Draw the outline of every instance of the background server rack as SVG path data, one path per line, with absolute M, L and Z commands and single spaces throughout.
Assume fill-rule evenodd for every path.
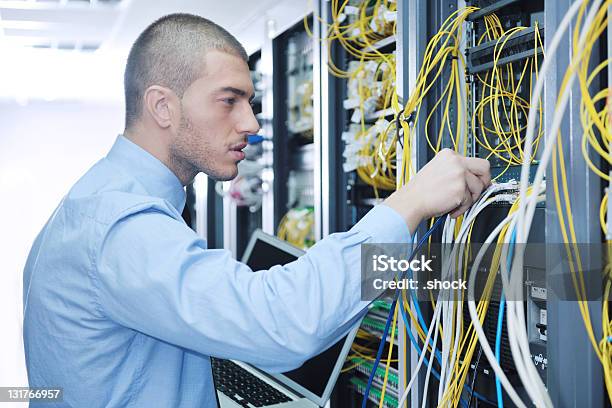
M 348 88 L 350 79 L 338 78 L 326 72 L 328 83 L 325 94 L 326 104 L 329 108 L 327 122 L 329 161 L 329 213 L 326 221 L 330 232 L 345 231 L 354 225 L 377 203 L 389 195 L 392 190 L 387 188 L 378 188 L 378 199 L 373 187 L 360 178 L 355 170 L 347 171 L 343 169 L 343 165 L 346 161 L 344 157 L 346 143 L 342 136 L 348 132 L 359 132 L 360 122 L 355 116 L 355 107 L 350 102 Z M 324 61 L 331 61 L 340 69 L 346 71 L 351 69 L 351 65 L 360 62 L 357 58 L 348 54 L 346 50 L 338 42 L 334 41 L 325 45 L 327 55 Z M 379 105 L 365 114 L 364 123 L 366 129 L 371 128 L 377 120 L 384 119 L 391 120 L 393 116 L 388 102 L 386 106 Z M 396 46 L 394 34 L 390 34 L 385 38 L 374 43 L 370 49 L 374 48 L 393 59 Z M 330 5 L 325 4 L 327 16 L 331 14 Z M 362 2 L 353 2 L 352 5 L 358 5 Z M 363 88 L 369 88 L 364 82 Z
M 196 228 L 196 210 L 197 212 L 196 203 L 196 193 L 193 181 L 185 187 L 186 197 L 185 206 L 182 213 L 182 217 L 186 224 L 191 228 L 195 230 Z
M 535 29 L 544 40 L 543 14 L 544 8 L 543 1 L 514 1 L 503 7 L 491 2 L 475 1 L 474 5 L 480 8 L 480 13 L 470 16 L 471 29 L 473 33 L 466 51 L 468 64 L 467 72 L 471 79 L 471 98 L 470 105 L 475 107 L 482 103 L 483 87 L 482 82 L 477 79 L 483 75 L 490 75 L 495 52 L 494 40 L 478 44 L 476 40 L 484 36 L 484 18 L 494 13 L 506 29 L 520 26 L 528 28 L 509 39 L 498 58 L 508 63 L 503 65 L 504 75 L 508 75 L 508 68 L 512 66 L 516 81 L 520 80 L 521 67 L 531 61 L 536 62 L 540 67 L 542 49 L 536 42 Z M 527 319 L 530 333 L 530 345 L 534 358 L 546 360 L 546 299 L 532 298 L 530 290 L 526 290 L 527 298 L 527 310 L 542 309 L 534 314 L 528 313 Z M 491 207 L 485 210 L 476 225 L 475 242 L 482 242 L 490 232 L 490 226 L 497 225 L 508 211 L 509 204 L 501 204 L 502 208 Z M 486 362 L 479 364 L 478 370 L 471 375 L 481 379 L 476 385 L 490 400 L 495 401 L 495 377 L 490 367 Z M 507 165 L 501 158 L 490 158 L 492 176 L 501 181 L 520 178 L 520 164 Z M 488 338 L 495 339 L 497 317 L 499 313 L 501 286 L 495 290 L 484 323 Z M 507 329 L 504 324 L 502 334 L 502 366 L 509 377 L 517 379 L 508 341 Z M 545 212 L 545 204 L 536 209 L 535 222 L 536 227 L 531 231 L 530 242 L 545 242 L 544 220 Z M 470 145 L 474 156 L 487 158 L 488 154 L 472 138 Z M 517 94 L 530 103 L 529 86 L 521 85 L 522 89 Z M 540 376 L 546 381 L 546 364 L 540 363 Z M 483 131 L 481 127 L 471 128 L 472 134 L 478 137 Z M 534 287 L 538 289 L 545 288 L 545 281 L 534 282 Z M 528 120 L 522 113 L 518 119 L 521 126 Z M 534 269 L 542 270 L 546 265 L 533 265 Z M 490 127 L 490 121 L 485 120 L 485 126 Z M 535 83 L 535 72 L 530 79 Z M 469 313 L 464 320 L 469 323 Z M 511 405 L 511 401 L 505 401 L 505 405 Z M 537 165 L 532 166 L 533 174 Z M 472 110 L 471 115 L 478 114 Z
M 258 152 L 255 161 L 262 167 L 259 173 L 261 204 L 248 206 L 238 205 L 237 201 L 231 198 L 232 184 L 225 182 L 223 189 L 223 246 L 239 258 L 244 250 L 253 231 L 258 227 L 270 234 L 277 235 L 302 248 L 311 246 L 320 234 L 320 174 L 317 170 L 320 166 L 320 144 L 318 140 L 318 115 L 314 100 L 318 100 L 319 87 L 314 67 L 318 62 L 318 49 L 313 38 L 307 34 L 301 19 L 283 31 L 277 33 L 275 24 L 267 24 L 266 29 L 266 40 L 260 49 L 249 57 L 249 65 L 256 93 L 252 108 L 261 127 L 259 134 L 264 140 L 257 145 Z M 248 159 L 253 146 L 248 146 L 246 150 Z
M 199 174 L 193 182 L 186 186 L 186 201 L 185 208 L 183 212 L 183 218 L 188 225 L 202 237 L 206 239 L 208 249 L 220 249 L 224 247 L 224 226 L 223 197 L 216 193 L 215 188 L 215 181 L 204 174 Z
M 328 69 L 328 63 L 343 71 L 349 71 L 361 62 L 337 41 L 322 41 L 321 59 L 322 113 L 322 158 L 322 195 L 327 200 L 323 208 L 323 234 L 349 230 L 354 225 L 376 204 L 389 195 L 392 189 L 379 187 L 376 192 L 351 166 L 346 167 L 347 140 L 351 139 L 364 128 L 370 130 L 379 119 L 392 120 L 393 116 L 390 107 L 390 101 L 380 98 L 369 109 L 355 105 L 356 78 L 344 78 L 332 75 Z M 364 388 L 373 365 L 371 360 L 360 359 L 367 350 L 373 350 L 379 343 L 390 306 L 388 302 L 378 300 L 363 321 L 356 341 L 344 367 L 331 401 L 331 407 L 360 407 Z M 388 24 L 385 31 L 365 50 L 375 49 L 393 59 L 396 45 L 392 24 Z M 397 405 L 399 375 L 397 363 L 393 363 L 390 370 L 383 406 L 393 407 Z M 385 369 L 381 366 L 377 370 L 368 406 L 378 406 Z M 328 24 L 332 22 L 334 13 L 334 3 L 320 2 L 319 9 L 322 19 Z M 366 74 L 372 79 L 382 82 L 380 72 L 381 58 L 371 63 L 374 69 Z M 392 353 L 393 360 L 398 358 L 398 344 L 396 331 Z M 385 348 L 383 355 L 387 357 L 391 336 L 387 336 Z M 358 7 L 364 2 L 350 1 L 349 6 Z M 373 14 L 373 7 L 367 7 L 367 14 Z M 354 21 L 355 15 L 347 17 L 347 22 Z M 320 30 L 325 35 L 327 24 Z M 370 84 L 364 82 L 362 86 L 366 89 Z
M 302 22 L 299 22 L 273 39 L 272 48 L 274 65 L 273 72 L 274 103 L 273 108 L 273 164 L 274 224 L 277 234 L 282 238 L 297 246 L 304 248 L 311 246 L 315 239 L 315 175 L 314 170 L 316 157 L 313 95 L 314 97 L 314 39 L 308 35 Z
M 206 220 L 206 235 L 208 246 L 208 248 L 212 248 L 219 249 L 223 248 L 224 240 L 224 233 L 223 226 L 224 222 L 223 203 L 223 199 L 215 191 L 214 181 L 209 178 L 205 186 L 206 194 L 205 199 L 207 203 Z
M 260 198 L 253 204 L 246 204 L 238 205 L 236 213 L 236 225 L 237 255 L 243 253 L 253 232 L 257 229 L 262 227 L 262 215 L 261 198 Z M 263 78 L 261 70 L 261 51 L 257 51 L 249 57 L 249 66 L 254 87 L 255 92 L 255 96 L 252 102 L 253 111 L 257 119 L 261 123 L 264 119 L 262 116 L 262 106 L 264 86 L 263 85 Z M 253 163 L 262 164 L 262 144 L 259 143 L 248 146 L 246 151 L 248 160 Z M 254 186 L 251 190 L 260 197 L 261 197 L 261 184 L 260 175 L 253 175 L 251 179 Z
M 590 406 L 595 407 L 608 406 L 612 401 L 608 401 L 604 391 L 602 367 L 590 346 L 576 303 L 559 300 L 554 290 L 548 290 L 547 317 L 548 338 L 547 343 L 548 364 L 547 371 L 547 385 L 555 406 Z M 597 222 L 599 201 L 604 187 L 599 179 L 587 167 L 585 162 L 579 159 L 572 163 L 569 178 L 570 195 L 580 198 L 573 203 L 577 229 L 577 242 L 586 244 L 603 242 L 602 234 Z M 579 95 L 573 95 L 569 104 L 566 117 L 561 126 L 561 131 L 568 140 L 562 148 L 566 161 L 580 156 L 582 130 L 578 120 L 579 112 Z M 570 58 L 569 53 L 558 53 L 555 57 L 555 64 L 550 76 L 546 77 L 544 98 L 545 105 L 546 127 L 551 125 L 557 93 Z M 558 243 L 563 241 L 557 217 L 557 212 L 553 210 L 555 201 L 552 194 L 547 194 L 546 231 L 546 243 Z M 558 27 L 571 2 L 566 0 L 555 1 L 545 0 L 544 27 Z M 611 34 L 608 28 L 607 33 L 608 44 L 601 44 L 599 58 L 595 57 L 592 63 L 596 65 L 603 60 L 610 57 L 610 44 Z M 590 316 L 594 321 L 601 322 L 601 299 L 589 301 Z M 602 89 L 611 84 L 603 78 L 600 83 L 594 82 L 594 89 Z M 570 50 L 571 39 L 567 35 L 559 46 Z M 552 169 L 548 168 L 546 179 L 552 179 Z M 601 324 L 596 329 L 595 336 L 601 336 Z M 547 263 L 554 264 L 554 259 L 548 259 Z M 608 81 L 611 74 L 608 69 Z

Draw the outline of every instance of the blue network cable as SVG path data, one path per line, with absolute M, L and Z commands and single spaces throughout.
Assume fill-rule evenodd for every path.
M 501 356 L 501 347 L 502 329 L 504 316 L 505 302 L 505 297 L 503 291 L 502 291 L 499 308 L 496 331 L 495 352 L 495 357 L 498 362 L 500 362 Z M 507 260 L 507 268 L 509 272 L 512 265 L 512 260 L 515 240 L 516 238 L 516 229 L 514 229 L 511 236 Z M 497 374 L 495 380 L 498 407 L 503 408 L 503 397 L 501 383 Z
M 379 346 L 374 364 L 366 386 L 362 403 L 362 408 L 366 408 L 370 391 L 374 377 L 382 356 L 383 350 L 392 320 L 394 311 L 396 306 L 400 291 L 396 290 L 395 294 L 381 339 L 381 342 Z M 432 227 L 423 236 L 410 255 L 409 260 L 410 262 L 414 256 L 424 244 L 434 231 L 444 222 L 446 215 L 445 215 L 437 219 Z
M 419 355 L 419 359 L 422 351 L 417 341 L 410 330 L 407 330 L 410 326 L 406 312 L 404 307 L 401 307 L 400 310 L 406 329 L 408 335 L 412 344 L 415 348 Z M 492 401 L 491 401 L 481 394 L 474 391 L 472 395 L 478 399 L 492 405 L 496 404 Z M 441 355 L 437 347 L 434 351 L 435 356 L 438 363 L 441 363 Z M 440 376 L 438 372 L 432 367 L 432 373 L 437 380 L 440 381 Z M 465 384 L 463 386 L 468 393 L 472 393 L 472 389 L 469 385 Z M 429 365 L 428 357 L 424 357 L 424 364 Z M 462 398 L 459 400 L 467 407 L 466 401 Z M 432 344 L 431 339 L 429 344 Z
M 504 316 L 505 300 L 505 296 L 502 294 L 500 302 L 498 315 L 497 326 L 496 338 L 495 345 L 495 357 L 498 362 L 500 361 L 501 347 L 502 327 Z M 497 401 L 497 406 L 503 408 L 503 397 L 501 383 L 497 374 L 495 378 Z
M 366 408 L 368 399 L 374 376 L 380 362 L 391 323 L 395 306 L 396 306 L 399 295 L 399 290 L 396 290 L 395 296 L 392 302 L 381 340 L 373 367 L 368 380 L 362 403 L 362 408 Z M 411 254 L 409 260 L 411 260 L 414 256 L 422 247 L 435 230 L 444 223 L 446 216 L 439 217 L 432 227 L 424 234 Z M 422 328 L 427 327 L 424 320 L 413 291 L 413 296 L 414 304 L 417 305 L 416 311 Z M 418 343 L 409 330 L 406 330 L 413 345 L 416 349 L 420 356 L 421 350 Z M 473 395 L 477 398 L 494 406 L 495 404 L 479 393 L 474 392 Z M 404 308 L 400 306 L 400 310 L 407 329 L 409 326 Z M 431 369 L 435 378 L 440 380 L 440 375 L 435 369 Z M 441 357 L 440 353 L 436 348 L 435 353 L 436 358 L 440 363 Z M 464 387 L 469 393 L 473 390 L 465 383 Z M 462 397 L 460 400 L 463 406 L 468 406 Z M 429 362 L 425 356 L 424 361 L 428 366 Z M 430 344 L 432 343 L 430 338 Z
M 427 327 L 419 305 L 418 299 L 417 299 L 415 290 L 411 290 L 411 297 L 413 301 L 414 307 L 415 305 L 415 311 L 417 315 L 417 318 L 421 327 L 423 328 Z M 411 270 L 407 271 L 410 273 L 410 278 L 412 278 L 412 272 Z M 429 342 L 433 342 L 432 338 Z

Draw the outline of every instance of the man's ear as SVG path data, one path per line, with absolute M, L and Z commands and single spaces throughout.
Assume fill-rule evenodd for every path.
M 175 105 L 180 104 L 177 96 L 171 89 L 157 85 L 153 85 L 146 89 L 144 95 L 144 109 L 146 114 L 160 127 L 165 129 L 171 127 L 177 119 L 176 114 L 181 110 Z

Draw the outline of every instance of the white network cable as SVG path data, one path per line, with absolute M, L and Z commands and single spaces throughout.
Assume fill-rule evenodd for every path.
M 483 246 L 478 253 L 473 264 L 469 277 L 468 286 L 468 307 L 472 323 L 484 353 L 494 371 L 510 397 L 517 406 L 525 406 L 505 375 L 490 346 L 490 344 L 484 332 L 477 313 L 475 301 L 475 288 L 476 276 L 482 259 L 488 248 L 498 235 L 506 224 L 510 223 L 509 228 L 509 232 L 515 228 L 517 219 L 517 212 L 506 217 L 494 230 L 485 241 Z M 505 291 L 509 284 L 508 273 L 505 262 L 501 261 L 500 263 L 502 282 Z M 507 259 L 507 255 L 508 249 L 506 244 L 502 251 L 502 255 L 500 259 Z M 505 243 L 508 244 L 511 234 L 506 234 Z M 544 196 L 539 196 L 538 202 L 544 201 Z
M 517 393 L 510 383 L 508 379 L 497 361 L 484 332 L 477 313 L 475 301 L 475 284 L 479 266 L 485 253 L 490 245 L 499 234 L 505 225 L 512 221 L 516 217 L 516 213 L 506 217 L 492 232 L 486 239 L 484 244 L 478 253 L 473 263 L 471 271 L 469 275 L 468 284 L 468 308 L 472 321 L 472 325 L 478 337 L 483 351 L 495 373 L 509 396 L 517 407 L 526 407 Z
M 535 116 L 547 72 L 551 65 L 552 57 L 556 52 L 559 44 L 573 17 L 578 11 L 580 7 L 587 4 L 588 0 L 583 1 L 577 0 L 572 5 L 564 17 L 547 50 L 547 54 L 535 87 L 529 112 L 527 132 L 524 149 L 526 159 L 523 163 L 521 178 L 521 199 L 519 209 L 517 213 L 517 229 L 516 242 L 520 244 L 527 241 L 533 218 L 545 171 L 556 143 L 556 138 L 569 97 L 569 93 L 572 87 L 576 74 L 576 67 L 582 56 L 582 50 L 588 28 L 600 6 L 602 0 L 595 0 L 589 10 L 580 34 L 579 47 L 572 59 L 569 68 L 570 76 L 566 87 L 555 110 L 552 125 L 545 138 L 545 147 L 536 174 L 533 185 L 533 191 L 530 197 L 526 196 L 530 163 L 533 147 L 533 138 L 535 130 Z M 507 305 L 507 324 L 512 354 L 518 374 L 529 395 L 537 406 L 552 407 L 552 401 L 531 359 L 524 317 L 524 310 L 522 302 L 510 301 Z M 508 292 L 509 297 L 518 295 L 522 289 L 524 248 L 519 246 L 515 252 L 512 267 Z
M 489 205 L 496 202 L 514 203 L 517 195 L 508 193 L 497 194 L 491 198 L 493 194 L 505 191 L 516 191 L 518 184 L 514 179 L 508 182 L 493 184 L 482 194 L 480 199 L 466 212 L 462 226 L 456 238 L 453 237 L 456 221 L 452 219 L 447 219 L 442 234 L 443 238 L 442 242 L 446 244 L 442 249 L 447 252 L 442 255 L 443 270 L 449 270 L 444 274 L 443 280 L 460 278 L 456 265 L 462 265 L 468 230 L 479 214 Z M 456 331 L 454 342 L 448 330 L 442 339 L 442 357 L 440 378 L 438 392 L 438 401 L 442 401 L 444 392 L 448 388 L 451 377 L 446 375 L 450 372 L 458 357 L 457 352 L 460 339 L 460 330 Z M 440 296 L 436 305 L 441 305 L 442 309 L 441 313 L 444 327 L 451 327 L 454 318 L 456 327 L 460 327 L 463 314 L 462 308 L 463 304 L 459 299 L 454 299 L 454 292 L 444 292 L 452 297 L 445 299 Z M 429 375 L 432 369 L 433 359 L 433 354 L 429 364 L 425 382 L 424 397 L 423 405 L 427 395 Z M 447 244 L 455 244 L 451 250 L 445 249 Z
M 451 251 L 443 254 L 442 265 L 442 280 L 446 280 L 458 273 L 455 266 L 461 264 L 463 254 L 469 228 L 483 209 L 495 202 L 505 201 L 510 197 L 514 199 L 513 195 L 503 194 L 489 198 L 495 193 L 506 190 L 514 190 L 518 184 L 514 181 L 506 183 L 494 184 L 487 189 L 465 215 L 461 228 L 456 239 L 453 240 L 453 233 L 456 220 L 447 219 L 443 232 L 443 242 L 449 243 L 456 242 Z M 434 336 L 425 383 L 424 397 L 422 402 L 425 407 L 429 378 L 432 368 L 439 330 L 441 313 L 445 315 L 443 324 L 450 324 L 445 327 L 451 327 L 450 323 L 454 317 L 459 328 L 462 311 L 460 307 L 453 309 L 453 303 L 462 304 L 453 298 L 446 298 L 442 296 L 450 296 L 447 291 L 440 291 L 434 313 L 424 344 L 428 344 L 433 332 Z M 459 340 L 457 336 L 454 341 L 455 347 L 451 347 L 451 342 L 447 337 L 446 341 L 442 338 L 442 369 L 445 377 L 447 373 L 454 364 Z M 403 405 L 414 383 L 424 359 L 428 348 L 424 347 L 416 367 L 414 368 L 412 377 L 400 401 L 398 407 Z M 438 390 L 438 394 L 443 393 L 444 388 Z M 449 377 L 443 381 L 448 385 Z M 444 378 L 441 371 L 441 380 Z M 453 310 L 457 313 L 453 316 Z M 450 330 L 445 333 L 450 334 Z M 452 348 L 452 354 L 449 358 Z

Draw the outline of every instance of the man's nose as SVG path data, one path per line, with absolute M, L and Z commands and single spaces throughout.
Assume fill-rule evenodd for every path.
M 253 134 L 257 133 L 260 129 L 260 125 L 258 121 L 253 112 L 253 111 L 249 104 L 248 107 L 245 111 L 238 125 L 239 127 L 238 132 L 241 133 Z

